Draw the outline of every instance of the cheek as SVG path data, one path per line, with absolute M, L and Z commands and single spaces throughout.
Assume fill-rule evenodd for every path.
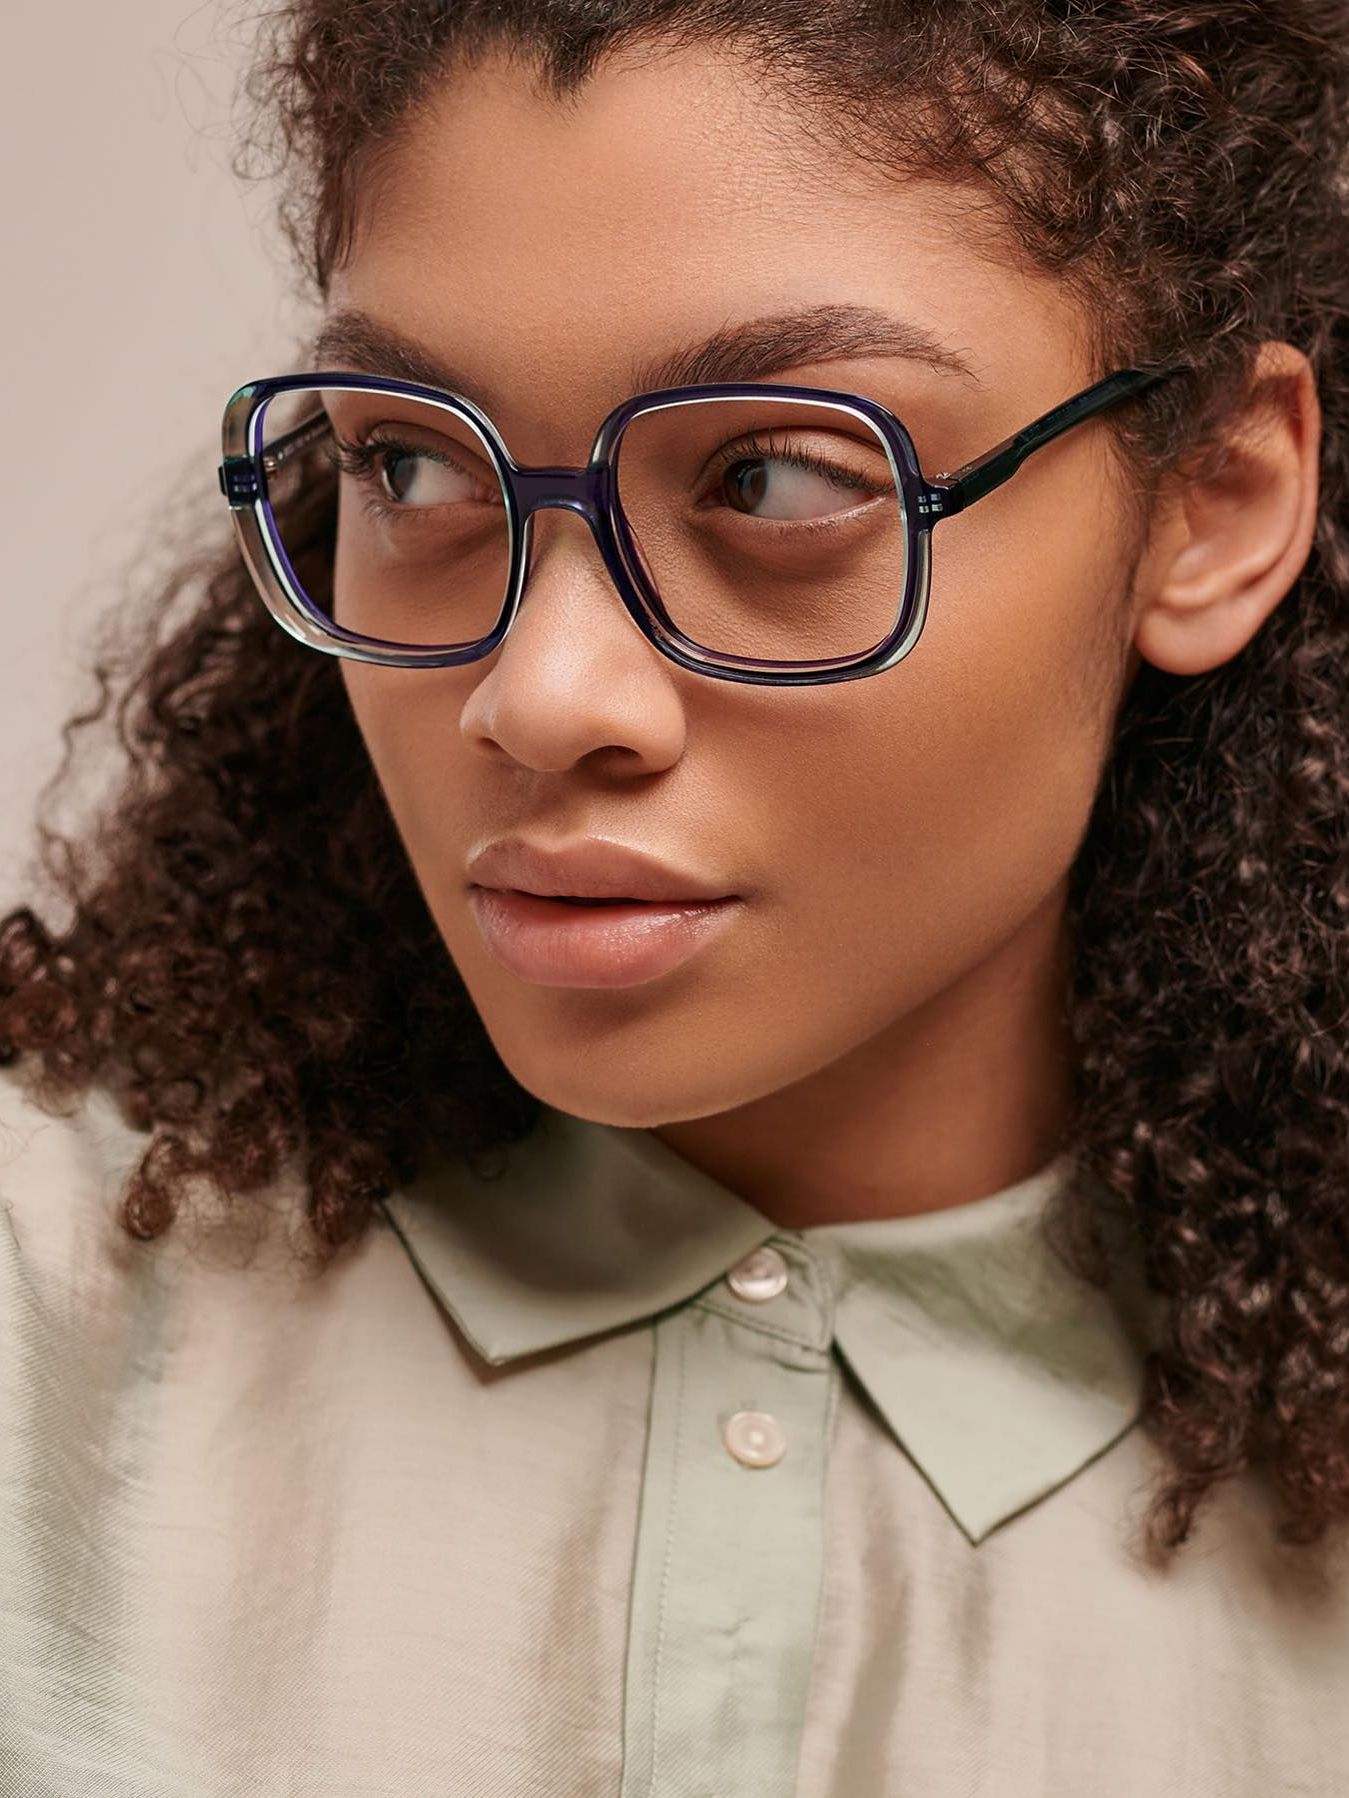
M 1038 555 L 934 555 L 933 600 L 919 645 L 895 671 L 855 685 L 856 703 L 838 713 L 832 742 L 817 712 L 790 773 L 794 810 L 815 825 L 799 833 L 801 869 L 819 947 L 857 980 L 876 979 L 888 957 L 906 1005 L 943 986 L 1013 933 L 1064 877 L 1087 823 L 1109 737 L 1113 690 L 1099 625 L 1101 608 L 1117 604 L 1122 572 L 1106 552 L 1061 544 Z
M 408 784 L 408 772 L 414 753 L 400 699 L 399 677 L 409 671 L 382 668 L 345 659 L 339 665 L 350 706 L 381 785 L 397 816 L 399 800 Z M 406 697 L 406 686 L 401 687 L 401 696 Z
M 454 774 L 452 760 L 460 746 L 457 722 L 464 699 L 459 685 L 449 681 L 454 670 L 408 670 L 342 660 L 341 673 L 353 714 L 412 866 L 420 878 L 424 876 L 431 846 L 457 840 L 452 829 L 464 782 Z

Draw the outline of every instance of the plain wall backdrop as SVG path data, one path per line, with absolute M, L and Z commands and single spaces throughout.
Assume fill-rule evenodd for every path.
M 275 189 L 270 181 L 240 181 L 230 171 L 235 125 L 248 111 L 234 91 L 257 29 L 237 6 L 174 0 L 120 0 L 116 6 L 12 8 L 5 23 L 4 196 L 5 278 L 0 303 L 4 348 L 3 512 L 7 553 L 0 683 L 0 907 L 21 898 L 37 789 L 60 762 L 60 725 L 69 711 L 91 705 L 99 690 L 88 670 L 91 622 L 137 581 L 133 556 L 154 522 L 157 499 L 182 484 L 215 486 L 223 402 L 245 381 L 293 366 L 297 336 L 314 317 L 294 299 L 294 273 L 272 219 Z

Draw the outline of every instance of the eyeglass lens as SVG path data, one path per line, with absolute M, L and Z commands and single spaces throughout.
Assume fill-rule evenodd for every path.
M 761 396 L 687 401 L 636 414 L 619 439 L 615 459 L 616 491 L 636 559 L 674 627 L 696 645 L 722 655 L 798 663 L 864 655 L 893 631 L 904 593 L 907 538 L 902 496 L 884 438 L 863 415 L 829 404 Z M 490 448 L 471 418 L 413 397 L 316 386 L 284 391 L 265 403 L 261 444 L 274 529 L 309 603 L 335 626 L 397 647 L 469 648 L 496 628 L 507 600 L 512 535 L 505 496 Z

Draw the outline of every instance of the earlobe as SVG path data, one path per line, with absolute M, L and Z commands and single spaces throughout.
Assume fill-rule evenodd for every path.
M 1247 410 L 1227 427 L 1223 441 L 1201 471 L 1179 472 L 1171 483 L 1167 514 L 1158 524 L 1137 571 L 1135 647 L 1146 660 L 1169 673 L 1196 674 L 1217 667 L 1239 653 L 1293 587 L 1310 553 L 1318 515 L 1321 418 L 1314 374 L 1306 356 L 1289 343 L 1267 342 L 1259 348 Z

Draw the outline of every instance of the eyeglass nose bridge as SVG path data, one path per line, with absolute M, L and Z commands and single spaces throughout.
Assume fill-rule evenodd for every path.
M 583 467 L 510 465 L 503 471 L 511 490 L 523 542 L 528 545 L 532 536 L 530 521 L 534 513 L 550 509 L 568 510 L 586 521 L 612 581 L 626 609 L 647 635 L 642 614 L 653 613 L 657 620 L 663 619 L 663 610 L 655 597 L 643 591 L 641 576 L 628 565 L 632 552 L 626 524 L 614 500 L 612 466 L 606 462 Z M 529 556 L 520 577 L 521 587 L 527 578 Z
M 606 461 L 580 467 L 556 466 L 523 466 L 509 462 L 502 470 L 517 516 L 522 551 L 509 618 L 513 618 L 530 576 L 532 564 L 532 515 L 548 509 L 568 510 L 586 521 L 620 602 L 644 637 L 661 648 L 673 627 L 658 596 L 646 586 L 628 527 L 614 496 L 612 465 Z
M 508 477 L 522 524 L 533 512 L 551 508 L 570 510 L 586 518 L 593 528 L 599 525 L 608 508 L 610 500 L 610 470 L 606 465 L 575 468 L 562 466 L 516 467 L 508 470 Z

